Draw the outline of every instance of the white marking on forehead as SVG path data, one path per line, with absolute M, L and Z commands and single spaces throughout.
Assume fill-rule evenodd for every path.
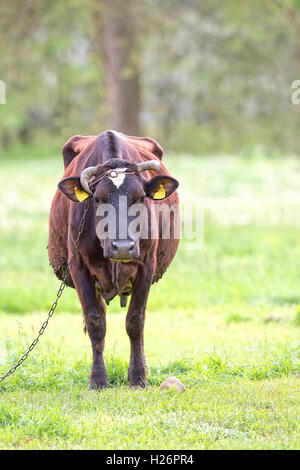
M 114 185 L 118 188 L 122 185 L 126 176 L 125 171 L 126 173 L 127 168 L 116 168 L 110 171 L 113 175 L 115 171 L 116 175 L 117 176 L 108 176 L 108 178 L 112 181 Z

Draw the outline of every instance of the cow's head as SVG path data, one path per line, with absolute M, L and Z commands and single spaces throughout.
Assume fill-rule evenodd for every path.
M 100 165 L 85 168 L 79 177 L 69 177 L 62 180 L 58 186 L 61 191 L 74 202 L 82 202 L 88 198 L 93 198 L 96 214 L 96 232 L 102 246 L 104 257 L 116 261 L 129 262 L 135 259 L 139 258 L 141 230 L 137 230 L 136 235 L 130 231 L 130 225 L 136 217 L 137 212 L 145 207 L 149 209 L 149 200 L 161 200 L 166 198 L 175 191 L 178 186 L 178 181 L 169 176 L 159 174 L 147 181 L 143 173 L 146 170 L 160 170 L 162 164 L 157 160 L 153 160 L 137 163 L 120 159 L 112 159 Z M 107 226 L 108 231 L 104 232 Z

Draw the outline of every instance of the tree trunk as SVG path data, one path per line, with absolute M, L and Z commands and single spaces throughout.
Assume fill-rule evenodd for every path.
M 96 35 L 97 41 L 100 47 L 100 52 L 104 71 L 107 94 L 108 120 L 107 118 L 108 127 L 122 132 L 129 135 L 140 135 L 140 109 L 141 105 L 139 71 L 139 64 L 137 46 L 137 29 L 136 25 L 137 9 L 136 0 L 114 0 L 110 1 L 102 0 L 95 0 L 96 12 L 95 16 L 96 22 Z

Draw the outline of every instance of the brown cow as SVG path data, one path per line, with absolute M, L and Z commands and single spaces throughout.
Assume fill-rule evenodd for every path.
M 178 183 L 169 173 L 161 162 L 163 151 L 159 144 L 152 139 L 127 136 L 114 131 L 105 131 L 99 135 L 86 137 L 76 136 L 67 141 L 62 149 L 65 171 L 53 200 L 50 214 L 48 251 L 50 262 L 58 278 L 63 279 L 70 259 L 85 205 L 84 201 L 90 197 L 90 203 L 79 244 L 66 280 L 69 286 L 75 287 L 83 310 L 85 326 L 91 340 L 93 355 L 93 361 L 90 384 L 92 389 L 100 389 L 108 386 L 103 354 L 106 325 L 106 312 L 104 300 L 108 302 L 118 294 L 121 299 L 121 306 L 126 306 L 127 296 L 132 294 L 126 320 L 126 330 L 130 339 L 131 351 L 128 378 L 131 386 L 148 387 L 143 335 L 146 304 L 151 285 L 160 279 L 173 259 L 177 249 L 179 238 L 174 232 L 177 214 L 172 210 L 169 215 L 169 237 L 163 237 L 163 216 L 155 209 L 163 207 L 176 208 L 178 204 L 178 197 L 176 191 Z M 130 223 L 137 219 L 130 212 L 133 206 L 141 209 L 137 212 L 141 217 L 135 231 L 129 233 Z M 116 218 L 108 219 L 107 215 L 111 207 Z M 146 236 L 142 234 L 141 226 L 146 229 Z M 114 226 L 109 226 L 111 219 Z

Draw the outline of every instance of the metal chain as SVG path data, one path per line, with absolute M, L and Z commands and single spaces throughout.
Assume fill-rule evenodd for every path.
M 38 335 L 31 344 L 26 352 L 22 354 L 22 355 L 16 365 L 15 365 L 8 371 L 0 377 L 0 383 L 13 373 L 23 363 L 34 348 L 37 344 L 40 338 L 43 334 L 48 325 L 49 320 L 53 315 L 57 307 L 58 301 L 62 294 L 66 285 L 66 279 L 70 272 L 70 269 L 72 265 L 75 253 L 78 247 L 80 238 L 83 231 L 84 224 L 86 216 L 89 206 L 89 198 L 85 204 L 83 213 L 81 221 L 79 226 L 78 233 L 76 240 L 73 247 L 71 258 L 62 281 L 58 290 L 55 301 L 53 303 L 48 313 L 47 319 L 45 320 L 40 329 Z

